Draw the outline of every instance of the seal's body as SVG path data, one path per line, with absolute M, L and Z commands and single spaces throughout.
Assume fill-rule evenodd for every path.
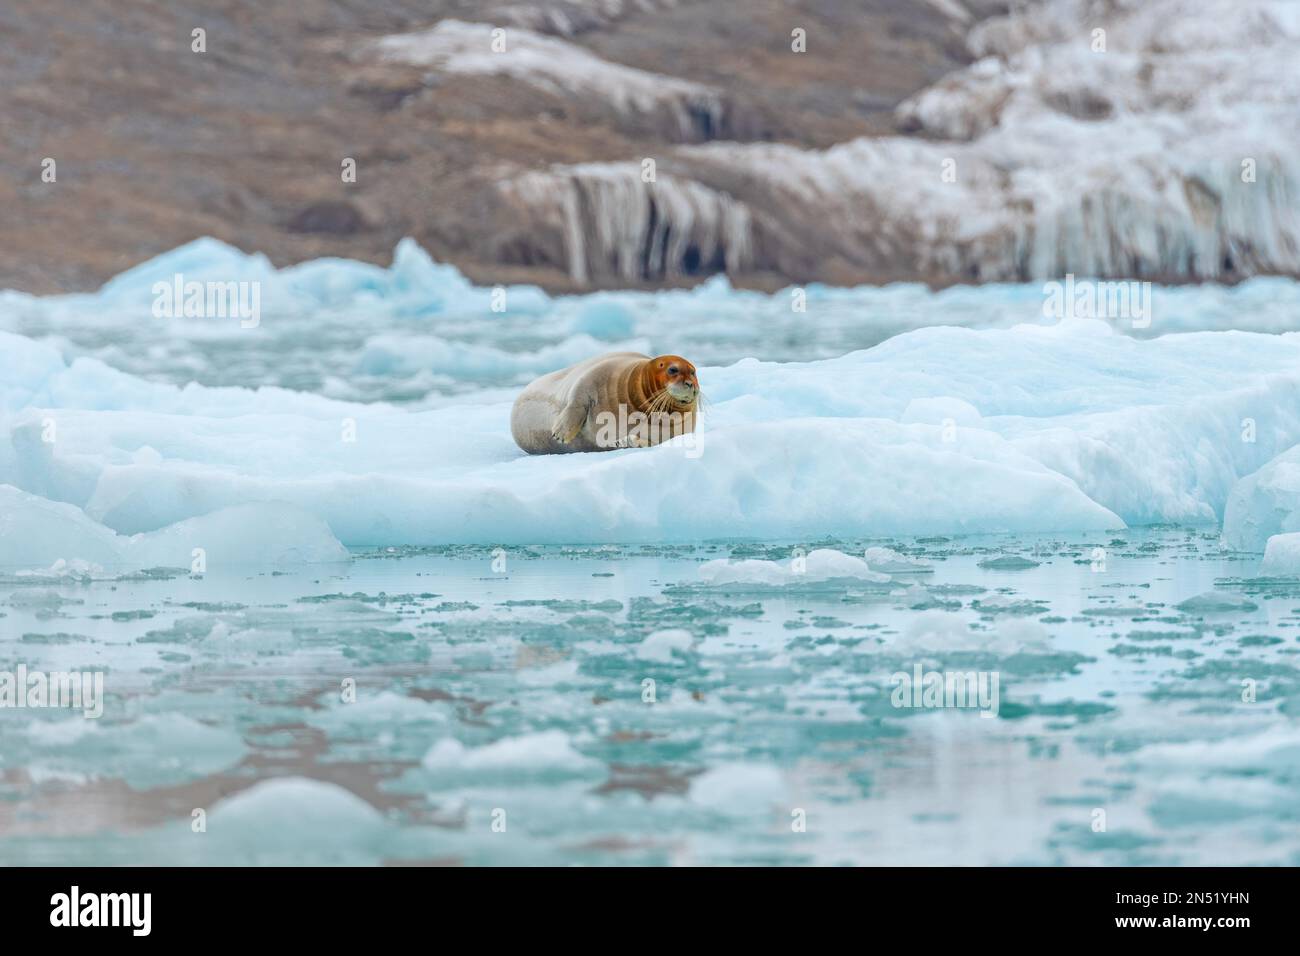
M 531 455 L 610 450 L 625 447 L 646 447 L 694 430 L 699 392 L 695 366 L 678 356 L 667 355 L 654 358 L 630 351 L 600 355 L 534 380 L 518 397 L 511 412 L 511 432 L 518 446 Z

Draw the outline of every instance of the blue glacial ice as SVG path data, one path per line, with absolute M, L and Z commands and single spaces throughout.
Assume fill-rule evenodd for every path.
M 0 862 L 377 863 L 1294 863 L 1300 577 L 1300 394 L 1300 283 L 1257 279 L 1235 287 L 1154 288 L 1152 327 L 1043 317 L 1041 287 L 808 289 L 808 309 L 714 281 L 694 290 L 552 298 L 533 288 L 505 289 L 506 308 L 406 242 L 389 269 L 334 260 L 275 270 L 263 259 L 203 240 L 136 268 L 92 295 L 39 298 L 0 292 L 0 670 L 102 670 L 107 694 L 99 720 L 51 710 L 0 710 Z M 514 390 L 533 375 L 597 350 L 629 346 L 696 357 L 710 404 L 698 442 L 589 455 L 529 459 L 512 446 L 506 422 Z M 151 316 L 151 285 L 176 275 L 263 283 L 260 324 Z M 892 707 L 890 679 L 919 665 L 1000 673 L 997 716 Z M 1108 831 L 1092 828 L 1093 808 L 1107 808 Z
M 1300 439 L 1300 335 L 1272 332 L 1300 313 L 1296 282 L 1258 279 L 1236 288 L 1156 288 L 1150 330 L 1095 320 L 1045 320 L 1040 287 L 994 286 L 931 292 L 913 286 L 810 291 L 808 313 L 793 313 L 785 297 L 732 291 L 718 280 L 691 292 L 552 298 L 533 288 L 505 289 L 506 313 L 491 312 L 491 296 L 404 242 L 389 269 L 327 259 L 281 270 L 210 240 L 191 244 L 120 276 L 95 295 L 40 299 L 6 294 L 2 332 L 0 483 L 77 508 L 118 535 L 149 532 L 241 504 L 279 502 L 318 517 L 344 546 L 464 543 L 630 542 L 862 534 L 1093 530 L 1164 522 L 1219 523 L 1232 546 L 1261 551 L 1269 534 L 1289 529 L 1274 474 Z M 533 375 L 608 347 L 692 352 L 692 341 L 718 364 L 699 364 L 710 406 L 697 441 L 591 456 L 527 459 L 513 446 L 506 425 L 513 388 Z M 262 282 L 265 313 L 256 329 L 232 320 L 151 317 L 150 286 L 176 274 Z M 364 393 L 335 385 L 367 376 L 400 385 Z M 264 363 L 293 371 L 266 385 Z M 827 358 L 856 339 L 873 346 Z

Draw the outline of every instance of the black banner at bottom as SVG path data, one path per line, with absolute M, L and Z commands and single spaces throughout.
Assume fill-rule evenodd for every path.
M 1062 940 L 1128 937 L 1146 942 L 1201 937 L 1224 945 L 1282 932 L 1293 919 L 1287 909 L 1295 876 L 1292 870 L 1221 868 L 1065 869 L 922 869 L 908 868 L 776 870 L 740 869 L 611 870 L 581 869 L 109 869 L 33 868 L 8 870 L 2 905 L 8 940 L 76 932 L 84 944 L 91 936 L 213 943 L 255 940 L 339 944 L 397 932 L 482 933 L 496 945 L 514 931 L 535 942 L 539 932 L 581 934 L 579 938 L 617 939 L 624 932 L 710 923 L 731 939 L 796 919 L 816 936 L 833 929 L 954 933 L 987 931 L 1048 930 Z

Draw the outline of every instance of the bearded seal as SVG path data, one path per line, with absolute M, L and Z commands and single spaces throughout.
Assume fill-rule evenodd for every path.
M 663 355 L 652 358 L 633 351 L 600 355 L 536 379 L 524 389 L 514 403 L 511 418 L 512 436 L 521 449 L 530 454 L 551 454 L 608 450 L 627 447 L 650 447 L 677 435 L 693 432 L 700 394 L 695 366 L 678 355 Z

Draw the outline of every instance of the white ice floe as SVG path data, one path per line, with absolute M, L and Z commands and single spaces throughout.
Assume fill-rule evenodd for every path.
M 779 587 L 846 579 L 851 579 L 875 583 L 888 583 L 890 575 L 873 570 L 866 560 L 831 549 L 816 549 L 802 557 L 783 562 L 755 559 L 748 559 L 734 562 L 724 559 L 710 561 L 700 566 L 700 575 L 705 583 L 716 585 L 748 584 Z
M 72 574 L 89 573 L 90 561 L 98 568 L 194 568 L 196 558 L 202 556 L 201 571 L 253 565 L 313 564 L 348 560 L 348 554 L 321 519 L 290 505 L 269 503 L 235 505 L 173 523 L 147 533 L 120 535 L 89 517 L 79 507 L 30 494 L 0 483 L 0 567 L 38 570 L 37 577 L 48 577 L 70 568 Z
M 1043 653 L 1051 647 L 1049 635 L 1044 625 L 1032 620 L 1003 619 L 993 627 L 972 628 L 964 617 L 943 611 L 927 610 L 911 615 L 903 633 L 890 641 L 881 651 L 893 654 L 911 654 L 965 652 L 976 652 L 1008 656 L 1020 653 Z
M 1262 574 L 1270 576 L 1300 576 L 1300 531 L 1282 534 L 1277 534 L 1268 538 L 1260 570 Z
M 261 781 L 246 789 L 217 801 L 212 808 L 208 825 L 221 839 L 255 851 L 270 853 L 308 841 L 332 844 L 341 839 L 348 844 L 364 845 L 384 829 L 384 816 L 371 805 L 345 788 L 329 782 L 293 776 Z
M 841 358 L 809 363 L 742 362 L 700 371 L 711 404 L 697 442 L 590 455 L 526 457 L 513 445 L 508 428 L 509 396 L 422 411 L 347 403 L 280 389 L 177 387 L 143 381 L 86 358 L 67 363 L 53 346 L 0 332 L 0 483 L 81 510 L 92 522 L 81 532 L 75 513 L 45 510 L 51 527 L 82 545 L 75 554 L 47 533 L 39 546 L 24 543 L 26 568 L 46 567 L 59 558 L 105 563 L 118 557 L 116 534 L 148 532 L 237 505 L 261 504 L 266 515 L 308 513 L 346 545 L 694 540 L 713 537 L 808 538 L 817 534 L 902 534 L 1106 529 L 1153 522 L 1217 522 L 1229 501 L 1246 495 L 1239 481 L 1300 443 L 1300 336 L 1203 332 L 1138 341 L 1094 320 L 1006 329 L 924 328 Z M 287 534 L 261 531 L 274 517 L 249 516 L 238 536 L 308 560 L 327 559 L 337 551 L 312 528 L 302 548 Z M 1255 498 L 1270 487 L 1285 511 L 1288 483 L 1254 478 Z M 955 413 L 917 422 L 918 399 L 944 399 L 932 408 Z M 39 501 L 15 510 L 11 500 L 8 521 L 38 521 Z M 1259 421 L 1248 442 L 1242 439 L 1246 419 Z M 1229 507 L 1228 538 L 1237 524 Z M 57 440 L 44 440 L 53 421 Z
M 711 767 L 692 780 L 688 796 L 692 802 L 715 812 L 736 816 L 760 815 L 771 812 L 784 798 L 788 791 L 780 770 L 772 765 L 747 762 L 730 762 Z
M 1288 448 L 1256 471 L 1241 478 L 1233 487 L 1225 508 L 1223 538 L 1229 548 L 1246 551 L 1262 551 L 1273 536 L 1300 531 L 1300 446 Z M 1271 419 L 1276 412 L 1270 409 L 1265 411 Z
M 528 772 L 551 774 L 587 773 L 600 767 L 599 762 L 584 756 L 575 749 L 566 733 L 559 730 L 549 730 L 509 737 L 478 747 L 467 747 L 455 738 L 447 737 L 438 741 L 424 756 L 422 764 L 427 770 L 477 775 Z
M 659 663 L 673 663 L 679 659 L 674 655 L 688 653 L 694 645 L 694 637 L 690 632 L 682 629 L 669 629 L 652 632 L 636 648 L 637 659 Z
M 509 437 L 508 412 L 520 380 L 617 343 L 648 339 L 653 351 L 765 354 L 795 336 L 787 297 L 733 291 L 723 282 L 686 292 L 608 294 L 553 299 L 527 287 L 510 287 L 508 314 L 493 314 L 489 294 L 405 242 L 390 269 L 329 259 L 284 270 L 216 243 L 200 241 L 124 273 L 95 295 L 39 298 L 0 294 L 0 324 L 29 334 L 0 333 L 0 482 L 34 497 L 5 497 L 3 556 L 23 570 L 50 569 L 58 559 L 108 566 L 130 560 L 186 567 L 193 548 L 227 552 L 231 560 L 333 560 L 343 545 L 632 542 L 721 538 L 816 540 L 817 536 L 1105 530 L 1130 524 L 1223 522 L 1227 545 L 1261 552 L 1269 535 L 1300 530 L 1300 334 L 1205 330 L 1141 339 L 1100 320 L 1043 321 L 1041 289 L 1001 285 L 934 294 L 912 287 L 809 291 L 809 302 L 831 320 L 801 316 L 806 335 L 831 350 L 896 311 L 908 315 L 902 332 L 871 348 L 816 361 L 696 361 L 709 403 L 697 441 L 593 455 L 525 457 Z M 151 326 L 147 299 L 152 283 L 175 272 L 265 282 L 264 299 L 282 311 L 253 330 L 225 329 L 214 353 L 178 319 Z M 1258 279 L 1236 288 L 1166 289 L 1170 330 L 1223 329 L 1234 321 L 1276 331 L 1300 314 L 1300 282 Z M 364 382 L 395 383 L 399 393 L 418 375 L 456 377 L 458 393 L 439 396 L 436 407 L 334 400 Z M 301 390 L 198 385 L 185 375 L 181 361 L 194 361 L 202 376 L 242 383 L 307 380 Z M 239 506 L 257 506 L 135 544 L 127 557 L 125 538 Z M 103 342 L 120 336 L 130 345 L 119 353 L 99 345 L 91 357 L 70 342 Z M 951 319 L 974 327 L 912 327 Z
M 1221 740 L 1195 740 L 1153 744 L 1140 749 L 1135 757 L 1142 765 L 1167 771 L 1230 772 L 1268 768 L 1269 772 L 1289 779 L 1300 766 L 1300 733 L 1287 725 L 1272 725 L 1254 733 Z
M 30 722 L 23 731 L 15 730 L 7 741 L 10 757 L 27 752 L 37 771 L 54 776 L 65 775 L 70 779 L 121 779 L 140 790 L 186 783 L 236 766 L 249 751 L 241 735 L 230 728 L 211 726 L 180 713 L 146 715 L 122 724 L 77 718 Z
M 887 575 L 894 574 L 910 574 L 932 572 L 934 566 L 927 562 L 911 558 L 892 549 L 883 547 L 871 547 L 864 552 L 864 561 L 871 570 Z
M 1217 590 L 1211 590 L 1190 597 L 1175 605 L 1178 609 L 1188 613 L 1200 614 L 1207 613 L 1242 613 L 1257 610 L 1258 604 L 1243 595 Z

